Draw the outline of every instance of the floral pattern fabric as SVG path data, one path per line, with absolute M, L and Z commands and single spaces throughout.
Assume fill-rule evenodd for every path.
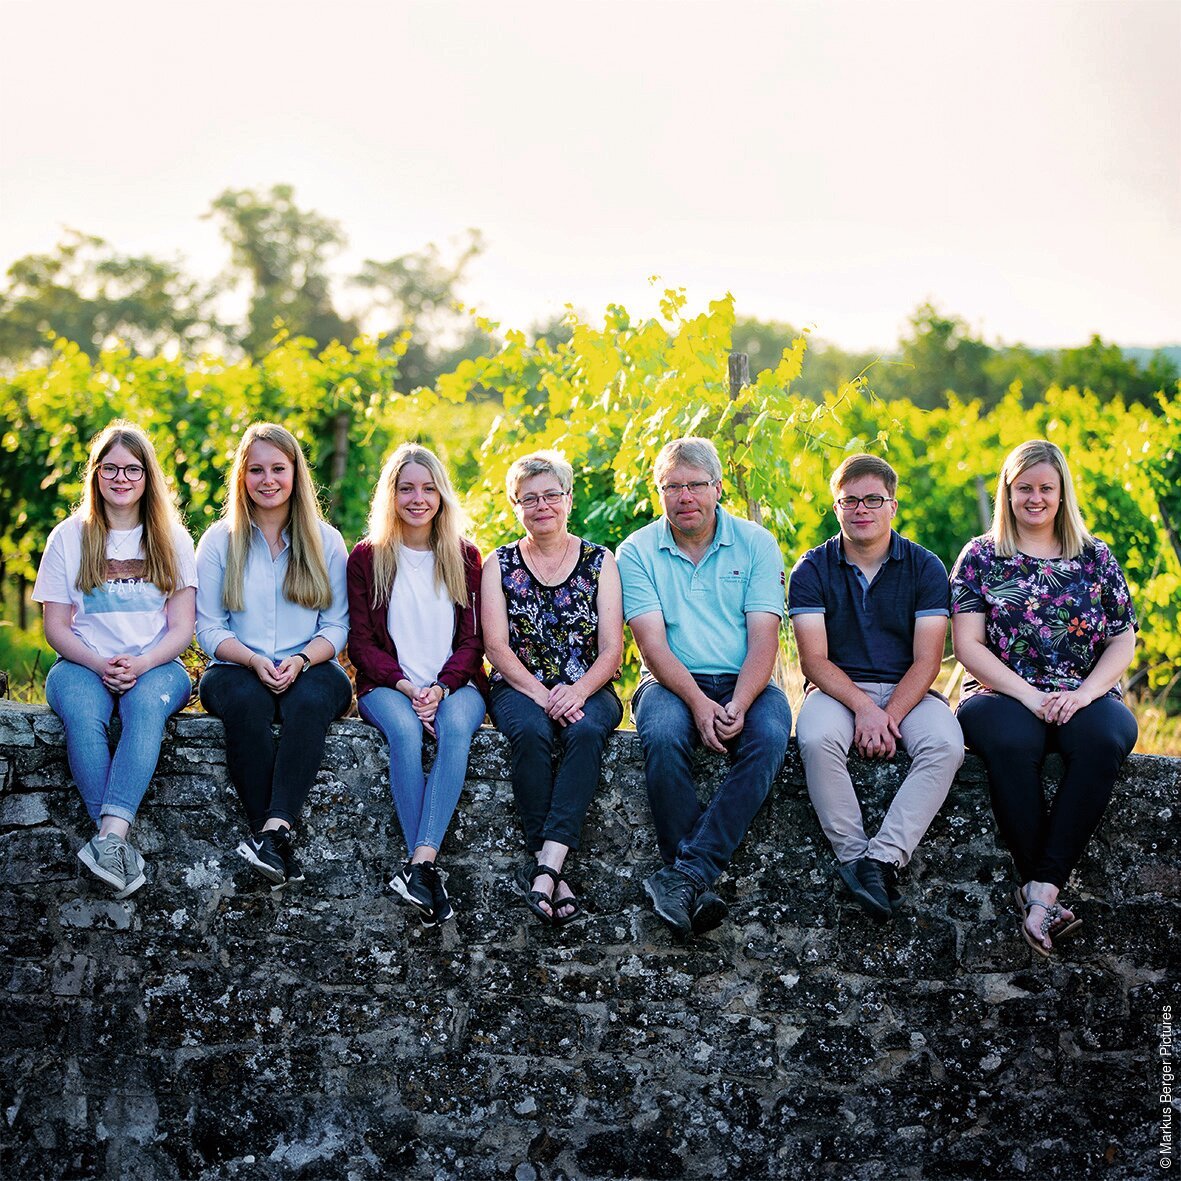
M 952 615 L 982 613 L 985 617 L 985 638 L 988 648 L 1028 683 L 1045 692 L 1072 691 L 1078 687 L 1095 666 L 1107 641 L 1138 625 L 1130 594 L 1122 571 L 1107 545 L 1099 540 L 1086 547 L 1078 558 L 1044 559 L 1018 553 L 1008 559 L 997 555 L 992 537 L 985 535 L 971 540 L 962 550 L 951 575 Z M 984 689 L 974 678 L 965 679 L 963 697 Z M 1122 693 L 1117 685 L 1107 695 L 1119 697 Z
M 598 628 L 597 595 L 605 548 L 581 539 L 579 558 L 569 578 L 554 587 L 537 581 L 520 554 L 519 541 L 496 549 L 508 617 L 510 647 L 523 664 L 548 689 L 559 683 L 572 683 L 584 676 L 598 656 Z M 494 671 L 492 682 L 504 679 Z

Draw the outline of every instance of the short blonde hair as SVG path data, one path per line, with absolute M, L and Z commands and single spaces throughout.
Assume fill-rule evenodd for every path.
M 703 437 L 688 436 L 672 441 L 665 445 L 657 455 L 654 465 L 654 478 L 658 486 L 667 473 L 679 465 L 689 466 L 705 472 L 713 484 L 722 480 L 722 465 L 716 448 L 712 441 Z
M 994 501 L 994 517 L 991 534 L 996 552 L 1001 557 L 1013 557 L 1018 551 L 1018 531 L 1011 504 L 1009 488 L 1025 470 L 1042 463 L 1050 464 L 1057 471 L 1060 481 L 1060 500 L 1054 523 L 1055 534 L 1065 558 L 1077 558 L 1085 547 L 1095 542 L 1082 518 L 1071 476 L 1064 454 L 1056 445 L 1046 440 L 1031 440 L 1022 444 L 1009 453 L 1002 466 L 998 479 Z
M 539 475 L 552 475 L 558 482 L 563 492 L 569 495 L 573 486 L 573 468 L 559 452 L 551 450 L 541 450 L 519 458 L 513 462 L 506 475 L 506 490 L 511 501 L 516 504 L 521 484 L 526 480 Z

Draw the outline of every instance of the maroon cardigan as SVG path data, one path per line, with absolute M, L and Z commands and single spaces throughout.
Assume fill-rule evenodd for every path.
M 393 687 L 406 676 L 398 662 L 396 650 L 388 629 L 388 601 L 373 606 L 373 551 L 368 541 L 360 541 L 352 550 L 347 563 L 347 588 L 350 614 L 349 657 L 356 670 L 356 690 L 358 699 L 376 687 Z M 479 549 L 462 539 L 468 602 L 464 607 L 456 606 L 451 655 L 438 675 L 438 682 L 452 692 L 470 682 L 487 698 L 488 682 L 483 663 L 483 647 L 478 608 L 478 595 L 482 562 Z

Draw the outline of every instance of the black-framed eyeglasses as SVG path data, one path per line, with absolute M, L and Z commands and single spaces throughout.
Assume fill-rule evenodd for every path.
M 836 507 L 844 511 L 851 511 L 864 504 L 866 508 L 873 510 L 879 509 L 888 501 L 893 499 L 876 494 L 872 494 L 863 497 L 845 496 L 837 498 L 835 502 Z
M 145 470 L 141 465 L 131 464 L 122 466 L 109 463 L 105 463 L 98 466 L 98 472 L 101 478 L 108 481 L 113 481 L 121 475 L 132 483 L 137 483 L 143 478 Z
M 568 493 L 558 490 L 551 490 L 538 495 L 530 493 L 518 499 L 516 503 L 524 509 L 535 509 L 539 503 L 543 503 L 547 506 L 552 507 L 558 504 Z
M 699 481 L 668 483 L 659 486 L 662 495 L 669 496 L 679 495 L 682 491 L 687 491 L 693 496 L 701 495 L 708 489 L 714 486 L 715 481 Z

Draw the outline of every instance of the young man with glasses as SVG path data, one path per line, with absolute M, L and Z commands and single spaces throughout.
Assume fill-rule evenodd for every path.
M 948 576 L 939 557 L 893 531 L 898 476 L 885 460 L 864 454 L 847 458 L 829 480 L 840 533 L 802 556 L 791 574 L 788 606 L 807 686 L 796 730 L 810 798 L 839 862 L 838 873 L 862 908 L 877 920 L 888 921 L 898 904 L 897 870 L 906 865 L 942 803 L 964 755 L 962 731 L 943 698 L 931 690 L 943 656 L 949 605 Z M 859 803 L 846 764 L 852 746 L 863 758 L 891 759 L 900 746 L 911 756 L 911 766 L 873 839 L 866 835 Z
M 644 882 L 657 914 L 679 935 L 700 934 L 721 924 L 729 909 L 712 888 L 745 835 L 782 764 L 791 728 L 790 708 L 783 692 L 770 681 L 777 657 L 784 598 L 784 565 L 776 540 L 762 527 L 730 515 L 721 506 L 721 462 L 711 441 L 688 436 L 666 445 L 654 465 L 665 515 L 629 536 L 618 549 L 617 560 L 623 586 L 624 611 L 645 665 L 631 706 L 644 752 L 647 790 L 664 867 Z M 691 752 L 699 744 L 730 758 L 728 775 L 704 806 L 699 803 Z

